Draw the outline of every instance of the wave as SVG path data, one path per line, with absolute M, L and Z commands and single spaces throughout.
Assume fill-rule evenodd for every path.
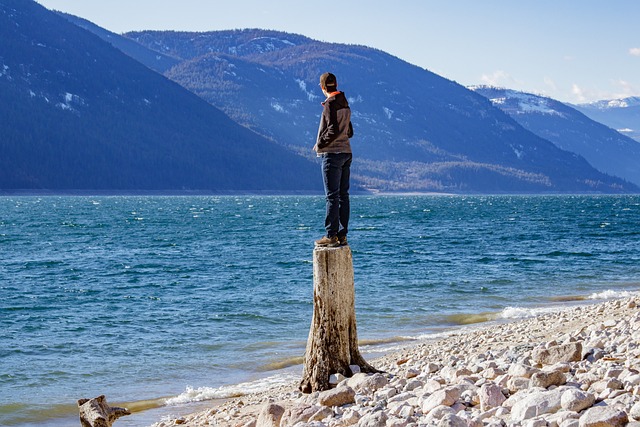
M 498 316 L 498 313 L 492 312 L 484 312 L 480 313 L 461 313 L 453 314 L 445 316 L 446 322 L 451 324 L 458 325 L 467 325 L 486 322 L 490 321 L 497 320 Z
M 164 404 L 168 406 L 180 405 L 190 403 L 210 400 L 232 398 L 267 391 L 275 387 L 285 385 L 300 378 L 291 374 L 283 374 L 269 377 L 259 380 L 232 385 L 223 386 L 215 388 L 211 387 L 203 387 L 195 388 L 188 386 L 184 392 L 177 396 L 165 399 Z
M 292 366 L 301 365 L 304 361 L 304 356 L 294 356 L 267 363 L 258 369 L 258 371 L 270 371 L 284 369 Z
M 553 296 L 549 298 L 550 301 L 555 302 L 568 302 L 583 301 L 588 299 L 588 297 L 587 296 L 577 295 L 564 295 L 562 296 Z
M 375 346 L 383 344 L 387 344 L 400 343 L 408 341 L 414 341 L 416 338 L 405 336 L 395 336 L 391 337 L 370 339 L 362 339 L 358 340 L 360 346 Z
M 639 292 L 627 291 L 618 291 L 609 289 L 604 291 L 591 294 L 588 299 L 596 300 L 626 298 L 639 295 Z
M 499 319 L 522 319 L 550 313 L 563 310 L 566 307 L 560 306 L 554 307 L 533 307 L 529 308 L 519 307 L 505 307 L 499 315 Z

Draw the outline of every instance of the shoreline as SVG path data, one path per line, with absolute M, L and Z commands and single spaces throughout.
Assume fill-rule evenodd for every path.
M 197 427 L 210 425 L 251 426 L 261 425 L 286 426 L 295 414 L 312 408 L 316 411 L 301 421 L 321 421 L 317 426 L 339 426 L 356 424 L 362 417 L 379 416 L 388 420 L 404 418 L 405 422 L 392 425 L 409 426 L 412 420 L 420 424 L 431 416 L 430 422 L 438 423 L 432 410 L 425 411 L 425 403 L 430 396 L 448 388 L 460 388 L 458 381 L 462 378 L 469 389 L 499 383 L 506 401 L 517 395 L 540 390 L 534 386 L 511 390 L 507 386 L 509 379 L 514 379 L 504 355 L 517 349 L 528 355 L 521 360 L 531 362 L 531 353 L 535 348 L 552 347 L 573 338 L 576 342 L 586 331 L 615 330 L 621 323 L 633 321 L 636 328 L 634 340 L 640 339 L 640 296 L 636 295 L 586 304 L 584 299 L 567 301 L 555 310 L 524 319 L 496 320 L 484 323 L 468 325 L 433 338 L 410 343 L 368 362 L 386 373 L 373 375 L 357 374 L 351 379 L 344 379 L 334 391 L 350 389 L 354 393 L 353 400 L 343 405 L 324 406 L 320 402 L 327 392 L 304 395 L 297 390 L 297 380 L 256 393 L 214 401 L 200 402 L 209 408 L 155 422 L 151 427 L 166 427 L 181 424 Z M 629 351 L 610 360 L 603 356 L 592 364 L 603 360 L 610 365 L 617 364 L 631 376 L 638 375 L 637 384 L 632 386 L 630 392 L 621 392 L 622 388 L 615 389 L 610 394 L 627 397 L 626 412 L 631 413 L 632 406 L 640 401 L 640 346 L 629 345 Z M 440 408 L 441 412 L 461 418 L 475 410 L 486 419 L 493 418 L 512 422 L 512 407 L 495 406 L 491 414 L 482 413 L 468 402 L 461 402 L 459 396 L 447 406 L 450 411 Z M 284 416 L 283 423 L 259 424 L 258 417 L 263 421 L 276 406 L 280 417 Z M 402 402 L 405 413 L 399 418 L 394 396 L 413 395 Z M 606 402 L 605 389 L 594 395 L 594 407 L 604 407 Z M 544 391 L 561 390 L 576 385 L 566 380 L 563 384 L 552 384 Z M 363 387 L 361 383 L 371 382 L 373 378 L 384 385 L 377 387 Z M 572 414 L 564 414 L 568 420 L 578 420 L 580 414 L 574 410 Z M 529 366 L 539 372 L 546 372 L 548 366 Z M 566 378 L 573 369 L 562 366 Z M 487 369 L 494 369 L 495 376 L 484 374 Z M 425 388 L 436 387 L 435 382 L 440 385 L 430 393 Z M 576 364 L 587 362 L 586 354 Z M 415 388 L 405 391 L 410 382 Z M 480 370 L 483 365 L 494 366 Z M 597 343 L 606 348 L 607 343 Z M 629 326 L 627 332 L 634 332 Z

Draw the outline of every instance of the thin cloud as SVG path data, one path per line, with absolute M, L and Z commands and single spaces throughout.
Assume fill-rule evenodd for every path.
M 554 80 L 551 78 L 547 76 L 545 77 L 544 78 L 544 83 L 546 87 L 555 92 L 556 90 L 557 92 L 558 88 Z
M 574 97 L 575 101 L 579 102 L 577 103 L 582 103 L 586 101 L 587 97 L 585 93 L 585 90 L 580 87 L 576 84 L 575 83 L 572 85 L 572 89 L 571 91 Z
M 502 70 L 497 70 L 490 74 L 482 74 L 481 81 L 485 84 L 490 86 L 499 87 L 507 87 L 511 86 L 516 81 L 509 74 Z
M 629 54 L 633 56 L 640 56 L 640 48 L 638 47 L 634 48 L 630 48 L 629 50 Z
M 586 88 L 577 84 L 572 84 L 571 93 L 573 97 L 572 103 L 583 103 L 601 100 L 606 100 L 621 99 L 636 96 L 640 96 L 640 89 L 629 82 L 621 79 L 617 80 L 611 80 L 610 85 L 608 90 L 603 90 L 592 88 Z
M 621 79 L 614 82 L 613 84 L 619 87 L 620 89 L 619 93 L 616 94 L 616 98 L 623 98 L 635 96 L 640 96 L 640 88 L 635 87 L 633 84 L 627 81 Z

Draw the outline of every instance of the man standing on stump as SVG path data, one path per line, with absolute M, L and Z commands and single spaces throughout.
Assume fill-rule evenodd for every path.
M 316 246 L 327 247 L 336 247 L 347 244 L 348 225 L 350 213 L 349 188 L 350 174 L 350 168 L 352 161 L 352 153 L 349 139 L 353 136 L 350 107 L 344 93 L 337 90 L 337 80 L 334 74 L 326 72 L 320 76 L 320 86 L 327 100 L 322 103 L 323 107 L 316 144 L 313 149 L 322 159 L 322 168 L 324 187 L 326 199 L 326 214 L 325 223 L 326 235 L 315 242 Z

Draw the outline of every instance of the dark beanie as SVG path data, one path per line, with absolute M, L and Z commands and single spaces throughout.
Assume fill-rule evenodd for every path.
M 322 74 L 320 78 L 320 85 L 325 88 L 329 89 L 331 88 L 335 89 L 337 86 L 337 81 L 335 75 L 331 73 L 327 72 L 327 73 Z

